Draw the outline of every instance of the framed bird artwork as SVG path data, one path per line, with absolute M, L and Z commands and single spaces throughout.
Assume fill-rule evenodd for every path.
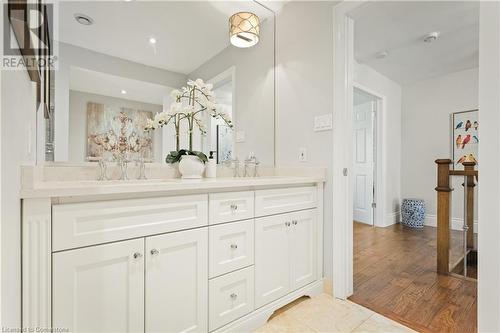
M 479 137 L 479 110 L 474 110 L 464 111 L 453 113 L 452 116 L 452 151 L 453 169 L 458 170 L 463 170 L 463 161 L 474 161 L 478 165 Z

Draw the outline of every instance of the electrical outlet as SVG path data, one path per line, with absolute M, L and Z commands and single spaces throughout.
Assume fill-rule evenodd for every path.
M 306 162 L 307 160 L 307 149 L 305 148 L 299 148 L 299 152 L 298 157 L 299 162 Z

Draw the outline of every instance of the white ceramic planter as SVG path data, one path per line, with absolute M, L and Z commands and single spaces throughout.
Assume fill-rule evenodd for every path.
M 205 169 L 205 165 L 197 156 L 191 155 L 183 155 L 179 163 L 179 171 L 183 179 L 198 179 L 202 178 L 203 173 Z

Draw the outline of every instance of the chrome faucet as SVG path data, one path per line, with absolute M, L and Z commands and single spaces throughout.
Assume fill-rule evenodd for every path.
M 145 159 L 144 157 L 140 157 L 140 158 L 136 160 L 136 165 L 138 165 L 139 173 L 138 178 L 136 179 L 143 180 L 147 179 L 145 171 Z
M 260 163 L 257 159 L 253 152 L 251 152 L 248 157 L 244 162 L 245 173 L 245 177 L 257 177 L 258 175 L 258 166 Z
M 233 177 L 239 177 L 239 165 L 240 163 L 238 159 L 231 159 L 233 160 L 228 160 L 224 161 L 224 164 L 229 168 L 233 170 Z
M 120 168 L 121 173 L 119 179 L 122 180 L 129 180 L 127 172 L 128 162 L 127 158 L 123 154 L 119 154 L 116 158 L 117 164 Z
M 98 180 L 101 181 L 109 180 L 109 178 L 107 175 L 107 164 L 105 159 L 104 158 L 100 158 L 98 161 L 99 169 L 99 173 Z

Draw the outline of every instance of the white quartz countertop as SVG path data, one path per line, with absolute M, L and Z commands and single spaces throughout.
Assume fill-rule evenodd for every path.
M 251 188 L 259 188 L 285 186 L 291 186 L 320 183 L 325 182 L 324 178 L 317 176 L 264 176 L 262 177 L 212 178 L 194 179 L 196 180 L 174 178 L 166 179 L 130 180 L 93 181 L 89 180 L 71 181 L 49 181 L 34 183 L 32 188 L 23 188 L 21 191 L 21 198 L 69 197 L 76 196 L 107 195 L 133 193 L 148 193 L 159 192 L 164 193 L 202 190 L 207 191 L 220 190 L 218 191 Z

